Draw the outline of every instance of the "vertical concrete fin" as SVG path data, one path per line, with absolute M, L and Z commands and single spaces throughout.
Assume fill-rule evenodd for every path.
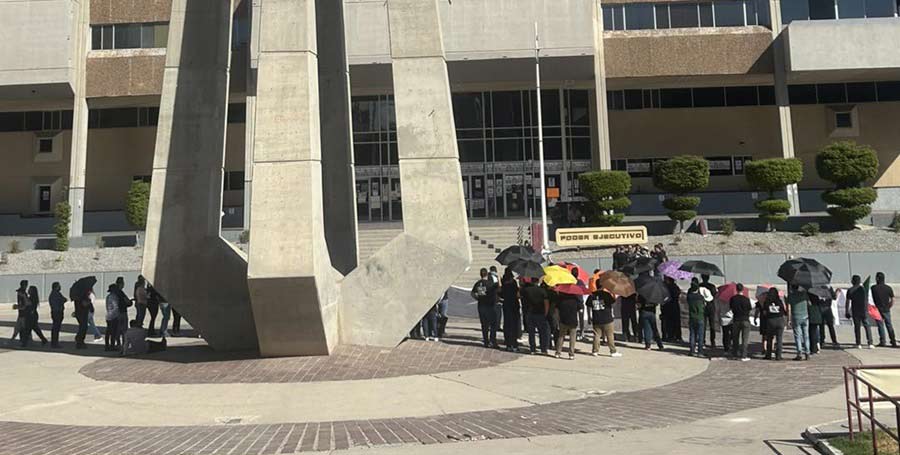
M 397 123 L 400 173 L 403 193 L 404 232 L 353 271 L 342 283 L 341 340 L 346 343 L 386 346 L 395 346 L 414 324 L 471 263 L 471 253 L 448 77 L 437 0 L 387 0 Z
M 792 124 L 792 115 L 788 92 L 787 72 L 786 39 L 787 32 L 783 33 L 781 9 L 780 4 L 782 0 L 769 0 L 770 20 L 772 25 L 773 45 L 773 60 L 776 104 L 778 108 L 782 151 L 783 158 L 794 158 L 794 140 Z M 790 215 L 795 216 L 800 214 L 799 194 L 798 185 L 787 185 L 786 192 L 787 198 L 791 205 Z
M 340 273 L 347 274 L 358 265 L 357 220 L 353 160 L 353 147 L 350 108 L 349 72 L 346 54 L 346 44 L 344 26 L 344 1 L 316 0 L 316 27 L 318 39 L 319 88 L 320 106 L 326 107 L 320 111 L 321 130 L 325 233 L 332 264 Z
M 86 59 L 88 50 L 90 46 L 89 38 L 90 34 L 90 0 L 81 0 L 72 3 L 74 16 L 73 21 L 73 42 L 72 57 L 73 65 L 71 83 L 74 96 L 73 107 L 73 118 L 68 191 L 68 201 L 71 207 L 70 237 L 82 237 L 83 229 L 87 155 L 88 118 L 89 111 L 86 99 Z
M 247 266 L 245 257 L 220 237 L 226 118 L 228 99 L 232 1 L 173 0 L 172 11 L 154 160 L 143 265 L 143 273 L 156 288 L 200 333 L 213 348 L 220 350 L 257 349 L 257 341 L 246 282 Z
M 607 97 L 607 88 L 604 45 L 604 27 L 600 0 L 592 0 L 587 2 L 592 9 L 594 60 L 594 73 L 595 87 L 594 87 L 597 129 L 596 146 L 594 156 L 594 165 L 604 170 L 611 170 L 611 159 Z
M 323 221 L 323 195 L 315 0 L 265 0 L 260 9 L 259 53 L 257 80 L 251 224 L 252 228 L 248 279 L 261 355 L 328 355 L 337 341 L 339 296 L 337 284 L 341 276 L 331 266 Z

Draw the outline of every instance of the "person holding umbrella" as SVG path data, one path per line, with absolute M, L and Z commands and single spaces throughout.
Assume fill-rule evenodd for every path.
M 575 356 L 575 350 L 576 334 L 578 326 L 578 307 L 581 303 L 581 298 L 579 295 L 557 292 L 558 297 L 557 304 L 557 308 L 559 315 L 559 330 L 556 341 L 556 357 L 561 358 L 562 347 L 565 337 L 569 336 L 569 360 L 574 360 Z
M 534 281 L 529 279 L 525 281 L 521 291 L 522 300 L 524 307 L 523 311 L 527 313 L 525 316 L 529 321 L 528 326 L 529 344 L 530 354 L 535 355 L 538 345 L 542 354 L 547 355 L 549 348 L 549 342 L 550 330 L 548 320 L 550 305 L 548 294 L 545 289 L 540 286 L 536 285 Z M 536 341 L 536 331 L 539 337 Z M 539 345 L 535 342 L 539 340 Z
M 658 305 L 664 304 L 669 297 L 669 290 L 662 282 L 649 276 L 649 272 L 643 272 L 636 280 L 637 293 L 644 344 L 646 350 L 651 350 L 651 340 L 655 341 L 660 351 L 664 348 L 657 328 L 656 319 L 656 309 Z
M 673 342 L 683 342 L 681 327 L 681 315 L 680 298 L 682 291 L 678 285 L 672 277 L 666 276 L 664 281 L 669 293 L 669 297 L 663 305 L 662 312 L 662 335 L 664 341 Z
M 702 290 L 709 294 L 705 289 L 700 287 L 700 283 L 697 278 L 693 278 L 689 289 L 687 293 L 687 299 L 689 314 L 689 334 L 690 356 L 703 357 L 703 348 L 704 322 L 706 319 L 706 306 L 708 302 L 706 296 L 702 294 Z
M 809 360 L 810 351 L 809 342 L 809 299 L 805 290 L 800 289 L 797 284 L 790 284 L 787 298 L 788 310 L 788 314 L 792 325 L 797 351 L 797 356 L 793 359 L 796 361 L 805 360 Z
M 592 350 L 592 356 L 598 356 L 601 340 L 605 338 L 611 357 L 620 357 L 623 355 L 617 351 L 615 344 L 613 306 L 615 302 L 615 297 L 607 290 L 601 287 L 599 283 L 594 286 L 598 288 L 592 295 L 589 301 L 591 309 L 591 317 L 594 334 Z
M 97 282 L 95 277 L 91 276 L 82 278 L 75 282 L 70 289 L 70 299 L 73 303 L 75 316 L 78 323 L 78 329 L 75 337 L 76 349 L 86 349 L 86 345 L 84 341 L 87 333 L 89 316 L 92 306 L 90 296 L 93 292 L 92 288 Z
M 513 352 L 518 351 L 519 328 L 521 324 L 519 293 L 519 287 L 509 266 L 505 271 L 501 279 L 501 287 L 500 294 L 502 299 L 504 343 L 506 347 L 506 351 Z

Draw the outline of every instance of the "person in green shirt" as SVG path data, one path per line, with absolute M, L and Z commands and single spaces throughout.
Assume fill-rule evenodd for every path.
M 797 356 L 793 359 L 796 361 L 805 360 L 809 360 L 810 349 L 809 344 L 809 300 L 806 291 L 802 290 L 795 284 L 791 284 L 789 288 L 787 300 L 789 317 L 792 325 L 797 351 Z
M 708 301 L 712 299 L 705 298 L 708 293 L 701 293 L 700 284 L 698 278 L 693 278 L 689 289 L 687 293 L 687 299 L 689 314 L 689 327 L 690 355 L 701 357 L 703 356 L 703 347 L 704 325 L 706 317 L 706 306 Z

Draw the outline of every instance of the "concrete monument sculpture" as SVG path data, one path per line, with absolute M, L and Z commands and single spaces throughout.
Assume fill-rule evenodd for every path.
M 260 9 L 260 34 L 253 164 L 254 186 L 251 198 L 251 242 L 247 256 L 219 236 L 232 2 L 174 0 L 155 158 L 143 273 L 216 349 L 257 349 L 265 356 L 329 354 L 338 343 L 394 346 L 472 260 L 437 0 L 390 0 L 386 3 L 391 39 L 401 181 L 408 195 L 403 199 L 404 233 L 343 277 L 332 265 L 337 247 L 330 256 L 325 226 L 346 225 L 347 214 L 325 211 L 322 190 L 341 191 L 341 181 L 323 182 L 323 166 L 343 180 L 344 191 L 353 192 L 349 144 L 340 134 L 349 134 L 349 105 L 345 87 L 336 86 L 333 65 L 326 95 L 344 99 L 327 105 L 328 115 L 321 115 L 316 0 L 265 0 Z M 322 10 L 343 37 L 342 20 L 334 7 L 320 0 Z M 347 124 L 321 128 L 322 117 Z M 346 68 L 343 46 L 337 46 L 338 62 Z M 330 149 L 322 150 L 321 133 L 327 134 Z M 329 223 L 324 216 L 345 217 Z M 348 259 L 344 256 L 339 267 L 347 269 Z

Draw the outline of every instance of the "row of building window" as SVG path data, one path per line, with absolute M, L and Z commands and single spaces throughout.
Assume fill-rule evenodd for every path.
M 620 90 L 607 92 L 608 110 L 632 110 L 645 109 L 741 106 L 775 105 L 774 86 L 737 86 L 735 87 L 718 87 Z
M 245 171 L 226 171 L 224 174 L 224 182 L 223 189 L 226 191 L 243 191 L 245 187 Z M 151 183 L 152 178 L 151 175 L 140 175 L 132 177 L 134 181 L 141 181 L 147 183 Z
M 882 81 L 876 82 L 840 83 L 789 85 L 789 100 L 792 105 L 813 104 L 827 104 L 900 101 L 900 81 Z
M 743 175 L 745 163 L 752 160 L 752 156 L 718 156 L 704 158 L 710 163 L 710 176 L 726 176 Z M 646 158 L 642 159 L 623 159 L 613 160 L 611 164 L 613 170 L 627 171 L 631 177 L 651 177 L 655 166 L 660 162 L 666 161 L 668 158 Z
M 70 109 L 62 111 L 0 112 L 0 132 L 46 131 L 72 130 L 73 118 L 73 113 Z M 158 122 L 159 107 L 131 107 L 125 108 L 92 109 L 89 111 L 88 126 L 91 129 L 140 127 L 156 126 Z M 246 105 L 242 103 L 235 103 L 228 106 L 228 123 L 245 123 L 246 115 Z
M 621 5 L 603 5 L 604 29 L 609 31 L 628 30 L 642 30 L 707 27 L 736 27 L 756 25 L 770 27 L 769 0 L 719 0 L 712 2 L 690 3 L 632 3 Z
M 92 50 L 98 50 L 152 48 L 166 48 L 168 35 L 169 23 L 130 23 L 126 24 L 92 25 Z
M 896 17 L 900 8 L 900 0 L 781 0 L 782 22 L 786 25 L 796 20 L 826 20 L 855 18 Z

